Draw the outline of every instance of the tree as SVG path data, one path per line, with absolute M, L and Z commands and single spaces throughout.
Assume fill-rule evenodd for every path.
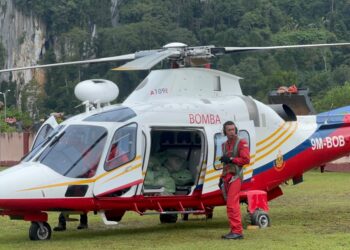
M 322 94 L 322 99 L 320 95 L 318 98 L 314 98 L 314 103 L 315 109 L 319 112 L 327 111 L 328 110 L 338 108 L 344 106 L 346 106 L 350 104 L 350 82 L 346 82 L 343 86 L 337 86 L 327 91 Z

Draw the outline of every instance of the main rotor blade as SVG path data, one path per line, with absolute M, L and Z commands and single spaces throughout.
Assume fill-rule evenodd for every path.
M 262 47 L 228 47 L 218 48 L 214 48 L 214 54 L 216 49 L 218 53 L 231 53 L 249 51 L 268 50 L 282 49 L 295 48 L 301 48 L 320 47 L 340 46 L 343 46 L 350 45 L 350 43 L 332 43 L 328 44 L 315 44 L 295 45 L 276 46 Z
M 148 70 L 158 63 L 167 58 L 175 55 L 179 55 L 181 53 L 177 50 L 164 50 L 162 51 L 157 51 L 149 55 L 147 55 L 129 62 L 117 68 L 112 69 L 114 70 L 121 71 L 144 70 Z
M 0 70 L 0 74 L 2 72 L 9 72 L 23 70 L 40 68 L 44 68 L 60 66 L 69 65 L 75 65 L 93 63 L 105 62 L 116 61 L 120 61 L 131 60 L 135 59 L 135 54 L 127 54 L 118 56 L 111 57 L 107 57 L 103 58 L 86 60 L 78 61 L 67 62 L 50 64 L 41 65 L 37 65 L 24 67 L 12 68 Z

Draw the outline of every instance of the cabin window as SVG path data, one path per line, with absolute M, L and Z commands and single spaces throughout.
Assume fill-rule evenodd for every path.
M 227 141 L 227 137 L 221 133 L 217 133 L 214 137 L 215 149 L 214 163 L 214 167 L 217 171 L 218 170 L 223 168 L 223 166 L 219 159 L 220 159 L 223 153 L 222 150 L 222 144 Z M 248 131 L 244 130 L 239 130 L 238 134 L 239 138 L 244 139 L 248 142 L 248 147 L 250 147 L 250 137 Z
M 247 130 L 239 130 L 238 134 L 239 138 L 244 139 L 247 141 L 249 149 L 250 147 L 250 138 L 249 134 Z
M 144 182 L 144 195 L 187 195 L 191 193 L 192 189 L 198 181 L 204 156 L 204 136 L 202 132 L 198 130 L 189 130 L 183 131 L 164 129 L 153 129 L 151 132 L 151 144 L 150 155 L 146 174 Z
M 227 138 L 224 134 L 220 133 L 216 133 L 214 137 L 215 147 L 214 165 L 214 168 L 217 170 L 222 168 L 223 167 L 222 164 L 219 159 L 220 159 L 223 153 L 222 152 L 222 145 L 227 139 Z
M 118 129 L 114 135 L 112 141 L 111 145 L 108 152 L 106 162 L 104 167 L 107 172 L 129 162 L 135 158 L 136 154 L 136 142 L 137 128 L 137 124 L 133 123 Z

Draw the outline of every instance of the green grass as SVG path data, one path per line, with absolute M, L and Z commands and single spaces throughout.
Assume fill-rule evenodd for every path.
M 206 221 L 202 216 L 190 216 L 190 221 L 186 222 L 180 221 L 176 224 L 160 225 L 158 216 L 140 216 L 131 212 L 127 213 L 119 226 L 106 227 L 97 215 L 89 215 L 89 229 L 85 231 L 76 230 L 77 222 L 69 222 L 67 232 L 54 232 L 50 241 L 31 242 L 28 238 L 28 231 L 29 223 L 21 221 L 11 221 L 6 217 L 0 217 L 0 249 L 100 249 L 214 249 L 346 249 L 350 248 L 350 173 L 329 173 L 309 172 L 304 177 L 304 183 L 294 186 L 283 186 L 285 195 L 275 200 L 270 203 L 270 216 L 273 224 L 270 228 L 262 230 L 244 230 L 245 239 L 241 241 L 222 240 L 221 235 L 228 232 L 228 225 L 224 207 L 215 208 L 214 219 Z M 57 222 L 57 213 L 50 213 L 50 224 L 52 228 Z M 242 211 L 247 209 L 242 205 Z

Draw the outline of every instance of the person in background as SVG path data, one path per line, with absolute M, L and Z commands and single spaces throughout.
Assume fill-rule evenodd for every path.
M 52 230 L 57 231 L 65 231 L 66 229 L 66 225 L 67 219 L 69 215 L 62 212 L 61 212 L 58 219 L 58 226 L 57 226 Z M 84 213 L 80 215 L 80 223 L 77 228 L 79 230 L 83 229 L 87 229 L 88 227 L 88 220 L 87 213 Z

